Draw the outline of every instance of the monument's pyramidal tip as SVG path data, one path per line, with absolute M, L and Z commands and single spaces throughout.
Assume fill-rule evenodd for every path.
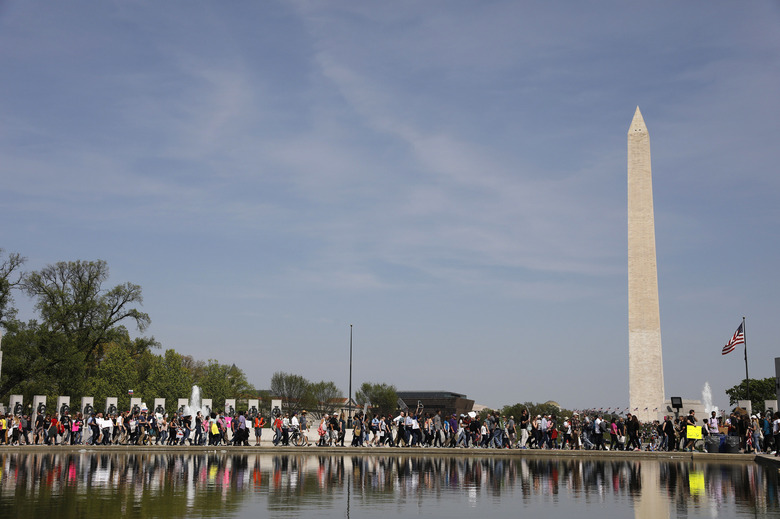
M 633 132 L 637 132 L 641 131 L 646 132 L 647 130 L 643 117 L 640 110 L 639 106 L 637 106 L 636 110 L 629 129 L 629 135 Z

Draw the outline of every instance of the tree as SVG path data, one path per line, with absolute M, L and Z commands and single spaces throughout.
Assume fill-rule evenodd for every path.
M 368 382 L 364 382 L 356 393 L 355 398 L 358 405 L 362 406 L 368 403 L 371 407 L 373 412 L 381 414 L 388 414 L 396 410 L 398 406 L 398 400 L 397 391 L 395 386 L 382 383 L 380 384 L 373 384 Z
M 55 384 L 59 394 L 83 394 L 85 381 L 93 375 L 102 361 L 106 350 L 111 344 L 121 344 L 127 348 L 132 358 L 157 345 L 153 338 L 142 338 L 131 340 L 123 322 L 132 321 L 140 331 L 144 331 L 151 321 L 148 316 L 132 306 L 142 302 L 141 288 L 128 282 L 105 290 L 103 286 L 108 277 L 108 267 L 104 261 L 89 262 L 76 261 L 58 263 L 25 275 L 17 284 L 34 300 L 42 321 L 32 321 L 24 325 L 16 321 L 8 322 L 5 327 L 13 337 L 7 337 L 12 344 L 6 351 L 6 363 L 0 383 L 0 395 L 8 394 L 11 389 L 28 384 L 31 380 L 48 381 L 47 384 Z M 4 268 L 6 272 L 14 272 L 21 263 L 19 256 L 13 256 L 13 261 Z
M 73 348 L 84 356 L 84 360 L 90 365 L 90 361 L 100 357 L 104 347 L 118 336 L 120 323 L 126 320 L 133 321 L 139 331 L 143 332 L 151 322 L 148 315 L 130 306 L 142 303 L 141 287 L 127 282 L 104 291 L 103 284 L 108 279 L 108 268 L 105 261 L 90 261 L 60 262 L 28 275 L 24 278 L 22 285 L 26 293 L 37 300 L 36 305 L 43 322 L 51 331 L 62 333 Z
M 322 381 L 315 383 L 311 383 L 309 387 L 309 392 L 312 398 L 312 401 L 316 403 L 311 412 L 315 418 L 320 418 L 325 414 L 333 414 L 337 409 L 341 407 L 341 401 L 343 398 L 343 394 L 332 381 Z
M 765 411 L 765 400 L 775 400 L 777 397 L 775 376 L 762 379 L 749 379 L 749 393 L 753 411 L 757 412 L 761 412 Z M 725 391 L 729 398 L 729 405 L 737 405 L 739 400 L 747 400 L 747 388 L 746 379 L 743 379 L 740 383 L 730 388 Z
M 18 288 L 21 284 L 24 275 L 20 269 L 26 259 L 15 253 L 10 253 L 8 257 L 0 262 L 0 326 L 7 327 L 8 320 L 14 318 L 16 312 L 12 305 L 13 301 L 12 290 Z M 2 257 L 4 250 L 0 248 L 0 257 Z
M 223 410 L 226 399 L 240 397 L 254 390 L 248 382 L 243 371 L 234 365 L 230 366 L 218 363 L 215 359 L 210 359 L 206 364 L 199 367 L 193 375 L 193 383 L 200 387 L 202 397 L 212 399 L 213 408 L 216 412 Z M 184 395 L 189 396 L 189 389 Z
M 514 416 L 516 420 L 518 419 L 521 414 L 523 409 L 527 409 L 529 412 L 529 416 L 545 415 L 549 414 L 554 415 L 560 419 L 563 416 L 572 416 L 572 412 L 569 410 L 563 409 L 551 403 L 538 403 L 527 402 L 523 403 L 518 403 L 511 406 L 504 406 L 500 413 L 507 416 Z
M 167 410 L 171 412 L 177 410 L 178 398 L 184 398 L 190 396 L 193 383 L 192 375 L 183 362 L 183 356 L 172 349 L 167 349 L 163 356 L 153 355 L 151 359 L 148 374 L 143 378 L 139 387 L 141 396 L 147 398 L 147 405 L 153 406 L 153 398 L 164 398 Z
M 9 324 L 8 332 L 3 341 L 3 369 L 0 381 L 0 394 L 5 395 L 13 391 L 30 397 L 35 394 L 79 394 L 83 388 L 85 378 L 80 359 L 71 355 L 68 344 L 63 340 L 63 336 L 50 330 L 34 321 L 27 323 L 14 322 Z
M 118 397 L 118 409 L 130 409 L 130 397 L 128 393 L 130 389 L 137 390 L 139 378 L 135 363 L 128 349 L 120 344 L 113 344 L 107 347 L 103 360 L 87 381 L 85 394 L 95 396 L 94 405 L 95 410 L 104 410 L 106 397 L 114 396 Z
M 270 390 L 273 396 L 277 397 L 282 399 L 283 408 L 291 412 L 295 412 L 304 409 L 313 407 L 317 402 L 314 398 L 311 392 L 311 383 L 305 378 L 299 375 L 282 372 L 277 372 L 272 375 Z
M 15 393 L 21 394 L 30 399 L 35 394 L 47 395 L 68 394 L 59 392 L 61 380 L 53 377 L 39 377 L 34 375 L 44 370 L 48 362 L 44 355 L 51 348 L 50 343 L 57 339 L 50 334 L 40 330 L 35 322 L 26 324 L 15 321 L 9 324 L 8 332 L 3 338 L 3 363 L 2 378 L 0 384 L 3 388 L 13 389 Z M 5 390 L 3 396 L 11 391 Z

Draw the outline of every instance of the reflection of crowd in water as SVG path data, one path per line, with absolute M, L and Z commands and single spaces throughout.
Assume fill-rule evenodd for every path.
M 11 499 L 20 491 L 29 496 L 31 487 L 47 495 L 60 495 L 64 487 L 73 487 L 76 493 L 93 495 L 102 490 L 139 496 L 143 492 L 182 496 L 189 488 L 206 493 L 216 492 L 224 498 L 240 496 L 244 491 L 266 493 L 271 504 L 292 497 L 304 500 L 337 499 L 348 483 L 353 494 L 391 502 L 410 497 L 443 496 L 450 492 L 548 501 L 561 494 L 587 499 L 591 496 L 607 499 L 612 497 L 635 500 L 644 492 L 662 496 L 679 509 L 703 505 L 725 507 L 736 502 L 739 507 L 779 512 L 777 474 L 754 464 L 728 464 L 626 460 L 585 460 L 578 458 L 527 458 L 384 455 L 367 456 L 234 454 L 107 453 L 8 453 L 0 456 L 0 490 L 4 499 Z M 643 478 L 643 470 L 651 471 Z

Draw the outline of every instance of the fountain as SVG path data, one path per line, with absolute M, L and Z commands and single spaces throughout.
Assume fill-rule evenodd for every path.
M 718 411 L 718 407 L 712 405 L 712 395 L 711 388 L 708 381 L 706 381 L 703 388 L 702 393 L 702 401 L 704 408 L 705 414 L 705 418 L 709 417 L 712 411 L 715 411 L 717 416 Z
M 201 392 L 199 386 L 193 384 L 191 395 L 188 403 L 184 405 L 183 412 L 183 416 L 195 416 L 199 410 L 202 416 L 207 416 L 211 413 L 211 409 L 207 405 L 203 405 L 201 398 Z

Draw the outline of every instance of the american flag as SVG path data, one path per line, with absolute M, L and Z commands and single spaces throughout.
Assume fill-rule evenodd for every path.
M 731 352 L 735 349 L 736 345 L 745 343 L 744 332 L 743 327 L 744 323 L 741 323 L 733 336 L 726 345 L 722 348 L 722 355 L 725 355 Z

